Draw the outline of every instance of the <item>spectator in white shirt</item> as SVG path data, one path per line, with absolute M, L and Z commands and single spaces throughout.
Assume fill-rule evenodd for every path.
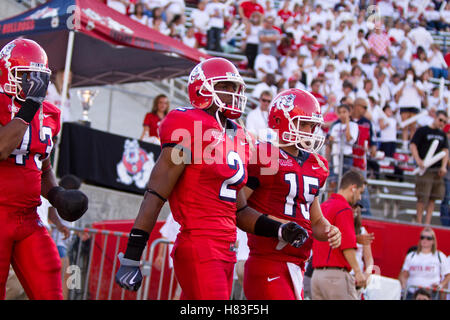
M 350 81 L 344 80 L 346 81 L 343 81 L 341 90 L 337 90 L 335 91 L 336 99 L 339 103 L 343 97 L 349 97 L 353 100 L 357 99 L 356 98 L 355 92 L 353 90 L 353 86 Z
M 439 290 L 446 288 L 450 280 L 450 268 L 445 254 L 438 250 L 436 235 L 432 228 L 426 226 L 421 232 L 417 250 L 411 251 L 406 257 L 399 278 L 403 290 L 407 290 L 406 300 L 411 299 L 417 287 L 424 287 L 430 289 L 435 289 L 432 296 L 434 300 L 439 300 Z
M 444 8 L 440 10 L 440 14 L 441 20 L 444 24 L 444 26 L 447 30 L 448 32 L 448 28 L 450 24 L 450 2 L 447 2 Z
M 278 90 L 276 84 L 276 78 L 274 74 L 273 73 L 269 73 L 264 76 L 264 77 L 263 81 L 257 84 L 254 88 L 252 92 L 252 97 L 256 99 L 259 99 L 263 91 L 268 91 L 272 92 L 272 94 L 273 98 L 277 93 Z
M 369 96 L 375 97 L 379 97 L 378 96 L 374 90 L 374 88 L 373 81 L 370 79 L 365 79 L 363 88 L 357 91 L 356 96 L 358 98 L 362 98 L 367 100 Z
M 387 77 L 386 73 L 382 72 L 381 72 L 377 75 L 375 83 L 374 81 L 374 87 L 373 91 L 376 92 L 376 99 L 382 108 L 385 104 L 390 102 L 392 97 L 388 82 L 386 81 Z
M 351 51 L 352 57 L 356 57 L 359 61 L 362 59 L 363 55 L 369 52 L 369 46 L 368 42 L 365 38 L 363 29 L 359 29 L 357 33 L 357 37 L 351 45 Z
M 312 11 L 309 15 L 309 23 L 311 26 L 315 26 L 318 22 L 319 23 L 325 24 L 326 19 L 329 18 L 330 18 L 327 13 L 327 12 L 323 10 L 323 9 L 320 3 L 316 4 L 314 11 Z
M 359 133 L 358 125 L 350 119 L 350 106 L 343 104 L 338 106 L 337 110 L 338 120 L 334 123 L 330 129 L 328 138 L 331 143 L 332 169 L 330 173 L 330 178 L 336 176 L 339 172 L 339 165 L 340 153 L 343 152 L 343 173 L 351 168 L 353 163 L 353 145 L 356 141 Z M 336 182 L 333 178 L 332 181 Z
M 269 107 L 273 97 L 271 91 L 263 91 L 260 96 L 259 101 L 259 105 L 253 110 L 248 113 L 246 120 L 246 126 L 247 130 L 260 140 L 265 141 L 270 141 L 270 135 L 267 130 L 268 126 L 268 113 Z
M 448 66 L 441 51 L 440 50 L 439 45 L 435 43 L 433 43 L 430 47 L 431 51 L 428 54 L 428 59 L 430 66 L 431 69 L 433 73 L 433 78 L 438 78 L 443 77 L 448 80 Z
M 247 68 L 253 70 L 254 70 L 254 65 L 256 57 L 258 53 L 259 39 L 258 35 L 262 27 L 262 23 L 263 15 L 258 11 L 254 11 L 250 16 L 249 20 L 244 19 L 243 23 L 245 24 L 245 34 L 244 38 L 245 44 L 245 54 L 247 58 Z
M 219 52 L 223 51 L 221 44 L 222 34 L 224 27 L 224 21 L 226 12 L 226 8 L 224 4 L 218 0 L 213 0 L 207 4 L 205 8 L 209 15 L 207 35 L 207 49 L 214 51 Z
M 443 27 L 443 23 L 441 21 L 441 17 L 439 11 L 436 10 L 432 1 L 430 1 L 427 6 L 423 12 L 423 16 L 426 22 L 427 26 L 428 27 L 435 30 L 439 31 L 444 28 Z
M 271 55 L 271 45 L 268 43 L 264 43 L 262 46 L 262 51 L 256 56 L 254 68 L 256 75 L 256 79 L 262 80 L 265 75 L 269 73 L 275 74 L 278 70 L 279 66 L 278 67 L 278 62 L 275 56 Z
M 182 35 L 182 42 L 188 46 L 192 48 L 198 48 L 199 46 L 197 40 L 197 39 L 195 36 L 195 31 L 194 27 L 191 27 L 187 29 L 185 35 Z
M 286 56 L 283 56 L 280 60 L 280 62 L 281 72 L 284 79 L 289 79 L 298 69 L 298 50 L 297 46 L 293 45 L 289 48 L 289 49 Z
M 345 60 L 346 58 L 345 52 L 342 50 L 340 50 L 337 54 L 337 56 L 335 60 L 333 62 L 337 72 L 339 73 L 343 71 L 347 71 L 349 72 L 351 71 L 351 67 L 349 63 Z
M 425 51 L 429 51 L 430 46 L 434 41 L 434 40 L 430 32 L 423 27 L 424 22 L 420 25 L 410 31 L 408 35 L 414 46 L 414 50 L 415 52 L 420 45 Z
M 434 87 L 431 91 L 427 98 L 427 109 L 430 110 L 434 109 L 435 111 L 440 110 L 444 110 L 445 112 L 447 107 L 443 97 L 441 100 L 440 93 L 440 88 L 438 87 Z
M 108 6 L 124 15 L 128 14 L 127 13 L 127 7 L 130 5 L 129 0 L 107 0 L 107 4 Z
M 302 24 L 303 17 L 299 16 L 297 16 L 293 18 L 293 23 L 286 28 L 286 33 L 292 33 L 292 34 L 294 38 L 295 44 L 300 44 L 302 38 L 305 34 L 304 24 Z
M 393 158 L 396 150 L 397 130 L 397 122 L 394 116 L 391 108 L 389 105 L 385 105 L 383 109 L 383 113 L 378 120 L 379 125 L 380 129 L 380 134 L 379 141 L 380 143 L 379 150 L 385 152 L 385 157 L 389 157 Z
M 166 9 L 164 10 L 166 14 L 167 20 L 168 21 L 172 21 L 175 16 L 178 15 L 184 16 L 185 14 L 185 1 L 183 0 L 169 0 Z
M 422 47 L 418 47 L 417 52 L 417 59 L 413 60 L 412 65 L 413 70 L 414 68 L 415 73 L 418 77 L 422 76 L 422 74 L 430 69 L 430 67 L 425 51 Z
M 331 33 L 329 40 L 330 44 L 331 48 L 332 46 L 334 52 L 344 51 L 346 57 L 349 53 L 349 44 L 346 32 L 347 32 L 346 27 L 345 21 L 341 21 L 337 30 Z
M 422 105 L 422 99 L 425 98 L 425 93 L 423 90 L 423 86 L 420 80 L 417 79 L 415 74 L 414 69 L 411 68 L 406 71 L 405 77 L 400 87 L 395 96 L 400 112 L 401 120 L 404 121 L 412 117 L 420 112 Z M 408 144 L 415 132 L 416 128 L 416 122 L 414 122 L 407 126 L 402 129 L 402 133 L 403 149 L 407 150 Z
M 396 21 L 394 27 L 390 28 L 388 32 L 388 36 L 394 38 L 396 44 L 400 44 L 405 38 L 404 24 L 402 20 L 400 20 L 400 19 Z
M 135 4 L 134 9 L 134 13 L 130 15 L 130 18 L 139 22 L 144 25 L 149 26 L 149 17 L 144 12 L 144 4 L 139 2 Z
M 199 33 L 206 35 L 208 28 L 209 17 L 209 13 L 205 10 L 207 2 L 206 0 L 202 0 L 198 2 L 197 8 L 193 9 L 190 18 L 194 27 L 196 32 Z
M 324 46 L 327 45 L 327 44 L 329 40 L 329 33 L 323 28 L 323 24 L 320 22 L 318 22 L 314 27 L 314 28 L 311 33 L 312 36 L 316 36 L 317 38 L 316 43 Z

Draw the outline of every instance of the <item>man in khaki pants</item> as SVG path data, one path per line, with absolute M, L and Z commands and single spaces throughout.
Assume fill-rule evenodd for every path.
M 326 201 L 321 206 L 324 217 L 341 231 L 341 246 L 336 249 L 332 249 L 327 242 L 313 241 L 313 258 L 312 263 L 314 270 L 311 282 L 312 300 L 358 300 L 356 288 L 365 287 L 366 283 L 366 277 L 360 268 L 356 258 L 356 238 L 352 206 L 360 200 L 365 187 L 366 182 L 363 176 L 358 172 L 354 170 L 350 170 L 343 175 L 338 193 L 334 194 Z M 353 268 L 355 276 L 349 273 Z

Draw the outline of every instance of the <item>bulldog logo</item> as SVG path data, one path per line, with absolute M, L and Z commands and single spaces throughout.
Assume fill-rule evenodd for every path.
M 153 152 L 148 153 L 140 147 L 138 142 L 135 138 L 134 140 L 126 139 L 124 145 L 124 150 L 122 160 L 117 165 L 118 182 L 122 183 L 126 185 L 131 185 L 133 182 L 139 189 L 145 189 L 145 187 L 155 163 Z

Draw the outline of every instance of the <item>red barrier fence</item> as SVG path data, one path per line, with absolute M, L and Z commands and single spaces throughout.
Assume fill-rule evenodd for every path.
M 363 225 L 369 233 L 375 233 L 375 239 L 372 244 L 372 252 L 374 259 L 374 264 L 380 268 L 381 275 L 393 278 L 397 278 L 401 270 L 406 255 L 409 248 L 418 244 L 421 230 L 426 226 L 410 223 L 389 221 L 372 218 L 363 217 Z M 437 239 L 438 249 L 447 255 L 450 255 L 450 228 L 435 226 L 431 226 L 435 233 Z

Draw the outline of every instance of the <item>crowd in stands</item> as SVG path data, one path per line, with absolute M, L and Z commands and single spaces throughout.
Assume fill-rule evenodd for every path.
M 447 111 L 450 94 L 448 72 L 450 61 L 450 54 L 433 39 L 432 32 L 450 31 L 450 4 L 444 1 L 401 1 L 383 0 L 373 1 L 339 0 L 317 1 L 296 0 L 274 1 L 252 0 L 243 1 L 203 0 L 189 2 L 194 7 L 187 10 L 185 1 L 157 0 L 106 0 L 108 5 L 138 21 L 167 35 L 178 39 L 189 46 L 218 52 L 239 53 L 247 58 L 238 66 L 244 73 L 257 79 L 258 83 L 251 94 L 254 99 L 261 101 L 261 93 L 272 98 L 281 90 L 294 87 L 310 91 L 320 103 L 325 121 L 324 133 L 328 135 L 328 144 L 324 151 L 336 175 L 338 171 L 341 148 L 332 148 L 344 131 L 330 128 L 335 124 L 346 120 L 344 113 L 348 112 L 354 133 L 344 142 L 348 145 L 343 163 L 367 171 L 367 177 L 379 178 L 381 158 L 392 162 L 385 162 L 401 182 L 403 172 L 394 158 L 400 154 L 410 155 L 409 145 L 417 128 L 432 125 L 438 110 Z M 407 121 L 418 114 L 422 114 L 416 121 Z M 414 159 L 406 157 L 404 163 L 412 163 Z M 264 110 L 259 120 L 264 119 Z

